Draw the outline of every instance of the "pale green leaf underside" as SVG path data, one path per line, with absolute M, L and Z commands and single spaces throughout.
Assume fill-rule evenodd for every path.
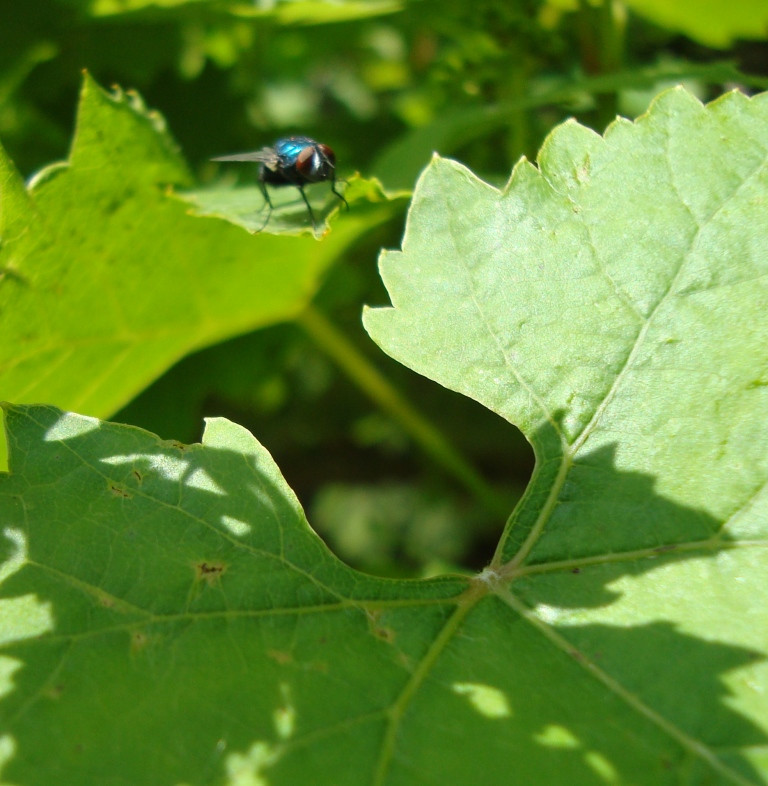
M 339 564 L 309 529 L 299 505 L 265 450 L 245 431 L 220 419 L 209 424 L 203 445 L 173 445 L 141 431 L 42 408 L 11 408 L 7 413 L 12 474 L 0 480 L 0 517 L 6 532 L 0 633 L 2 781 L 20 786 L 130 784 L 377 786 L 508 784 L 758 784 L 768 782 L 768 692 L 765 457 L 766 299 L 766 100 L 730 96 L 706 108 L 678 90 L 666 95 L 637 124 L 618 123 L 602 139 L 572 123 L 561 127 L 546 141 L 537 170 L 523 162 L 502 194 L 451 162 L 435 160 L 418 183 L 402 252 L 385 256 L 381 266 L 395 308 L 368 312 L 365 323 L 378 342 L 402 362 L 484 403 L 524 430 L 537 449 L 537 472 L 488 569 L 478 576 L 407 582 L 367 578 Z
M 504 193 L 484 184 L 457 163 L 436 159 L 425 172 L 415 193 L 402 251 L 384 253 L 380 268 L 395 308 L 368 311 L 364 321 L 373 338 L 393 357 L 443 385 L 470 396 L 520 427 L 537 450 L 539 463 L 528 501 L 517 512 L 499 562 L 512 557 L 531 526 L 547 525 L 535 543 L 534 558 L 560 559 L 593 553 L 594 525 L 601 522 L 597 551 L 659 546 L 709 536 L 760 492 L 768 475 L 768 322 L 765 305 L 768 301 L 768 93 L 750 100 L 735 92 L 706 108 L 680 89 L 666 92 L 636 124 L 620 119 L 601 137 L 570 121 L 556 129 L 545 142 L 536 168 L 522 160 Z M 533 525 L 541 507 L 540 494 L 549 495 L 547 518 Z M 694 509 L 681 528 L 679 506 Z M 669 502 L 654 504 L 647 499 L 652 490 Z M 587 507 L 574 491 L 590 492 Z M 637 515 L 647 516 L 653 524 L 636 525 Z

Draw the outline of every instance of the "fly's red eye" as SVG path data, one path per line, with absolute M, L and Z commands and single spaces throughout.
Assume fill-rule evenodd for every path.
M 316 152 L 313 146 L 307 146 L 300 151 L 296 159 L 295 168 L 301 173 L 307 175 L 311 174 L 316 167 L 314 160 Z
M 317 148 L 321 154 L 331 165 L 335 165 L 335 155 L 332 149 L 326 145 L 322 144 L 318 144 Z

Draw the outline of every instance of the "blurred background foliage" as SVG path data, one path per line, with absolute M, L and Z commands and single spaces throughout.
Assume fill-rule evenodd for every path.
M 521 155 L 532 159 L 551 127 L 571 116 L 601 133 L 617 113 L 635 117 L 664 86 L 683 83 L 704 101 L 734 87 L 751 93 L 768 87 L 768 7 L 763 0 L 626 0 L 423 0 L 412 2 L 389 0 L 256 0 L 250 3 L 207 0 L 0 0 L 0 138 L 25 176 L 67 155 L 83 68 L 103 84 L 139 90 L 148 105 L 160 110 L 202 185 L 217 177 L 211 156 L 254 149 L 290 133 L 305 133 L 334 147 L 342 177 L 357 170 L 393 189 L 411 189 L 433 150 L 459 159 L 489 181 L 502 186 Z M 198 440 L 204 415 L 224 415 L 248 427 L 269 448 L 318 529 L 339 556 L 358 567 L 388 575 L 418 575 L 452 566 L 476 569 L 488 561 L 507 512 L 529 478 L 534 457 L 521 435 L 479 406 L 407 371 L 382 354 L 361 330 L 360 305 L 388 302 L 374 264 L 380 248 L 400 245 L 404 215 L 359 242 L 332 269 L 306 318 L 237 338 L 184 359 L 113 418 L 148 428 L 166 438 Z M 380 380 L 401 405 L 379 408 L 349 364 Z M 454 472 L 423 448 L 436 433 L 451 443 L 464 468 Z

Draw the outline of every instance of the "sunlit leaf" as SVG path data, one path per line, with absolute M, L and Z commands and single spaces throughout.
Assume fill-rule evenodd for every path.
M 324 222 L 317 232 L 328 236 L 319 244 L 312 236 L 306 212 L 291 225 L 295 237 L 279 236 L 280 225 L 252 237 L 228 221 L 191 216 L 189 206 L 168 192 L 168 186 L 190 186 L 190 176 L 156 113 L 146 111 L 135 94 L 108 95 L 86 76 L 80 105 L 76 133 L 69 161 L 47 168 L 27 188 L 0 147 L 0 326 L 4 339 L 0 353 L 0 398 L 20 402 L 42 401 L 100 416 L 110 414 L 187 353 L 203 346 L 296 315 L 314 294 L 323 272 L 357 236 L 389 215 L 381 192 L 374 198 L 379 207 L 354 209 L 329 232 Z M 245 207 L 257 216 L 264 199 L 247 192 Z M 370 202 L 370 183 L 352 189 L 363 203 Z M 219 198 L 242 200 L 242 192 L 229 191 Z
M 677 0 L 673 3 L 666 0 L 625 0 L 625 4 L 639 15 L 662 27 L 681 32 L 693 39 L 711 47 L 726 48 L 738 39 L 764 39 L 768 22 L 768 9 L 762 0 Z M 549 0 L 549 4 L 573 11 L 579 6 L 577 0 Z

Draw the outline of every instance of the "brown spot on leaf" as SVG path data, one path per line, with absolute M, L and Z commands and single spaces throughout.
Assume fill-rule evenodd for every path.
M 412 660 L 406 654 L 401 651 L 397 650 L 397 660 L 407 671 L 412 671 L 414 667 Z
M 293 662 L 293 655 L 289 652 L 278 650 L 268 650 L 267 655 L 281 665 L 286 665 Z
M 197 581 L 205 581 L 210 585 L 215 584 L 226 570 L 226 565 L 219 562 L 200 561 L 195 563 L 194 567 L 196 575 L 195 577 Z
M 176 449 L 180 451 L 185 451 L 188 446 L 183 443 L 176 440 L 161 440 L 160 445 L 171 448 Z
M 140 652 L 147 646 L 149 639 L 145 633 L 141 631 L 134 631 L 131 635 L 131 650 L 133 654 Z
M 394 630 L 384 625 L 380 624 L 381 610 L 367 610 L 366 614 L 368 621 L 369 629 L 374 636 L 390 644 L 394 642 L 396 635 Z
M 58 700 L 64 692 L 64 686 L 61 684 L 57 684 L 49 686 L 43 691 L 43 695 L 48 698 L 52 700 Z
M 393 629 L 383 626 L 377 626 L 372 628 L 374 635 L 378 638 L 390 644 L 394 643 L 397 635 Z

